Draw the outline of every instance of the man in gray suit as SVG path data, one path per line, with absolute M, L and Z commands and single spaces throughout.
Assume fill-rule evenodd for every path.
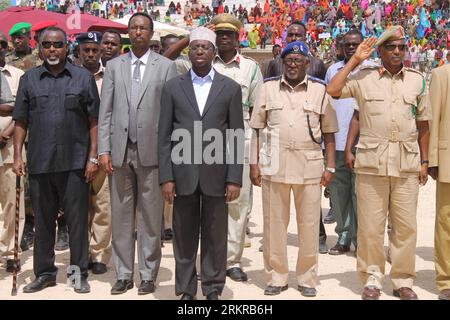
M 174 253 L 176 262 L 175 279 L 176 296 L 183 294 L 181 300 L 194 300 L 197 291 L 196 260 L 200 230 L 201 236 L 201 278 L 203 294 L 210 300 L 217 300 L 223 289 L 226 276 L 228 203 L 238 198 L 242 182 L 245 137 L 242 108 L 242 95 L 240 85 L 212 69 L 212 63 L 215 53 L 215 32 L 201 26 L 190 34 L 189 57 L 192 63 L 192 69 L 187 73 L 171 80 L 164 86 L 162 95 L 158 137 L 158 145 L 160 169 L 160 180 L 164 197 L 170 203 L 174 202 L 173 226 L 174 236 Z
M 135 229 L 137 229 L 138 259 L 141 282 L 137 294 L 153 293 L 161 259 L 161 245 L 160 241 L 162 199 L 159 187 L 157 145 L 157 136 L 161 93 L 164 83 L 177 75 L 176 67 L 170 60 L 150 51 L 149 45 L 153 32 L 153 22 L 146 13 L 136 13 L 130 18 L 128 27 L 131 44 L 131 52 L 109 61 L 105 73 L 103 82 L 99 120 L 99 138 L 98 145 L 99 161 L 106 172 L 111 176 L 110 185 L 112 212 L 112 237 L 113 261 L 117 276 L 117 281 L 111 289 L 111 294 L 122 294 L 133 287 L 133 269 L 135 258 Z

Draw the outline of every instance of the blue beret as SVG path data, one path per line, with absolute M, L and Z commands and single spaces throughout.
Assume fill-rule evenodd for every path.
M 309 51 L 307 46 L 304 42 L 298 41 L 294 41 L 296 42 L 289 43 L 284 49 L 281 54 L 281 59 L 283 59 L 287 54 L 294 53 L 303 54 L 301 55 L 308 56 Z
M 88 42 L 100 44 L 102 40 L 102 33 L 96 31 L 92 31 L 92 32 L 83 33 L 79 34 L 76 38 L 76 41 L 79 43 L 77 44 L 90 43 Z

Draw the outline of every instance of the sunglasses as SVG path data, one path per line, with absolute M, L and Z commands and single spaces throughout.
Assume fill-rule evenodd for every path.
M 43 48 L 48 49 L 52 46 L 57 49 L 63 48 L 65 44 L 63 41 L 58 41 L 54 42 L 48 41 L 43 41 L 41 44 Z
M 394 51 L 397 47 L 399 50 L 400 51 L 405 51 L 406 47 L 406 45 L 405 44 L 399 45 L 392 44 L 388 44 L 383 46 L 387 51 Z
M 292 65 L 293 63 L 298 66 L 302 65 L 306 63 L 306 59 L 296 58 L 288 58 L 283 60 L 286 65 Z
M 6 41 L 0 41 L 0 45 L 2 49 L 7 49 L 8 47 L 8 42 Z

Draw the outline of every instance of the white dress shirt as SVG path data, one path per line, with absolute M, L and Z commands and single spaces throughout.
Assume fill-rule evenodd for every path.
M 139 60 L 141 61 L 140 68 L 140 80 L 142 84 L 142 82 L 145 70 L 148 60 L 150 53 L 150 49 L 148 49 L 148 50 L 144 55 L 139 58 L 137 58 L 134 54 L 132 50 L 130 51 L 131 53 L 131 74 L 133 78 L 133 75 L 137 60 Z
M 196 99 L 200 114 L 203 114 L 204 109 L 212 84 L 214 78 L 215 72 L 212 67 L 210 71 L 205 77 L 198 76 L 191 68 L 190 72 Z

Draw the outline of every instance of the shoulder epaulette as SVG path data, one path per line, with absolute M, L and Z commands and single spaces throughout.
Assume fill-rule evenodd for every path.
M 308 76 L 308 80 L 310 80 L 314 82 L 317 82 L 325 86 L 326 86 L 326 82 L 323 80 L 312 76 Z
M 405 67 L 406 70 L 419 74 L 420 76 L 424 78 L 424 77 L 423 73 L 413 68 Z
M 272 77 L 266 78 L 264 79 L 264 83 L 270 81 L 276 81 L 281 79 L 281 76 L 274 76 L 276 77 Z
M 246 55 L 242 55 L 241 53 L 241 57 L 245 58 L 246 59 L 251 60 L 257 64 L 259 63 L 253 58 Z
M 364 64 L 366 65 L 361 65 L 359 69 L 359 70 L 363 70 L 376 69 L 380 68 L 380 65 L 376 64 Z

